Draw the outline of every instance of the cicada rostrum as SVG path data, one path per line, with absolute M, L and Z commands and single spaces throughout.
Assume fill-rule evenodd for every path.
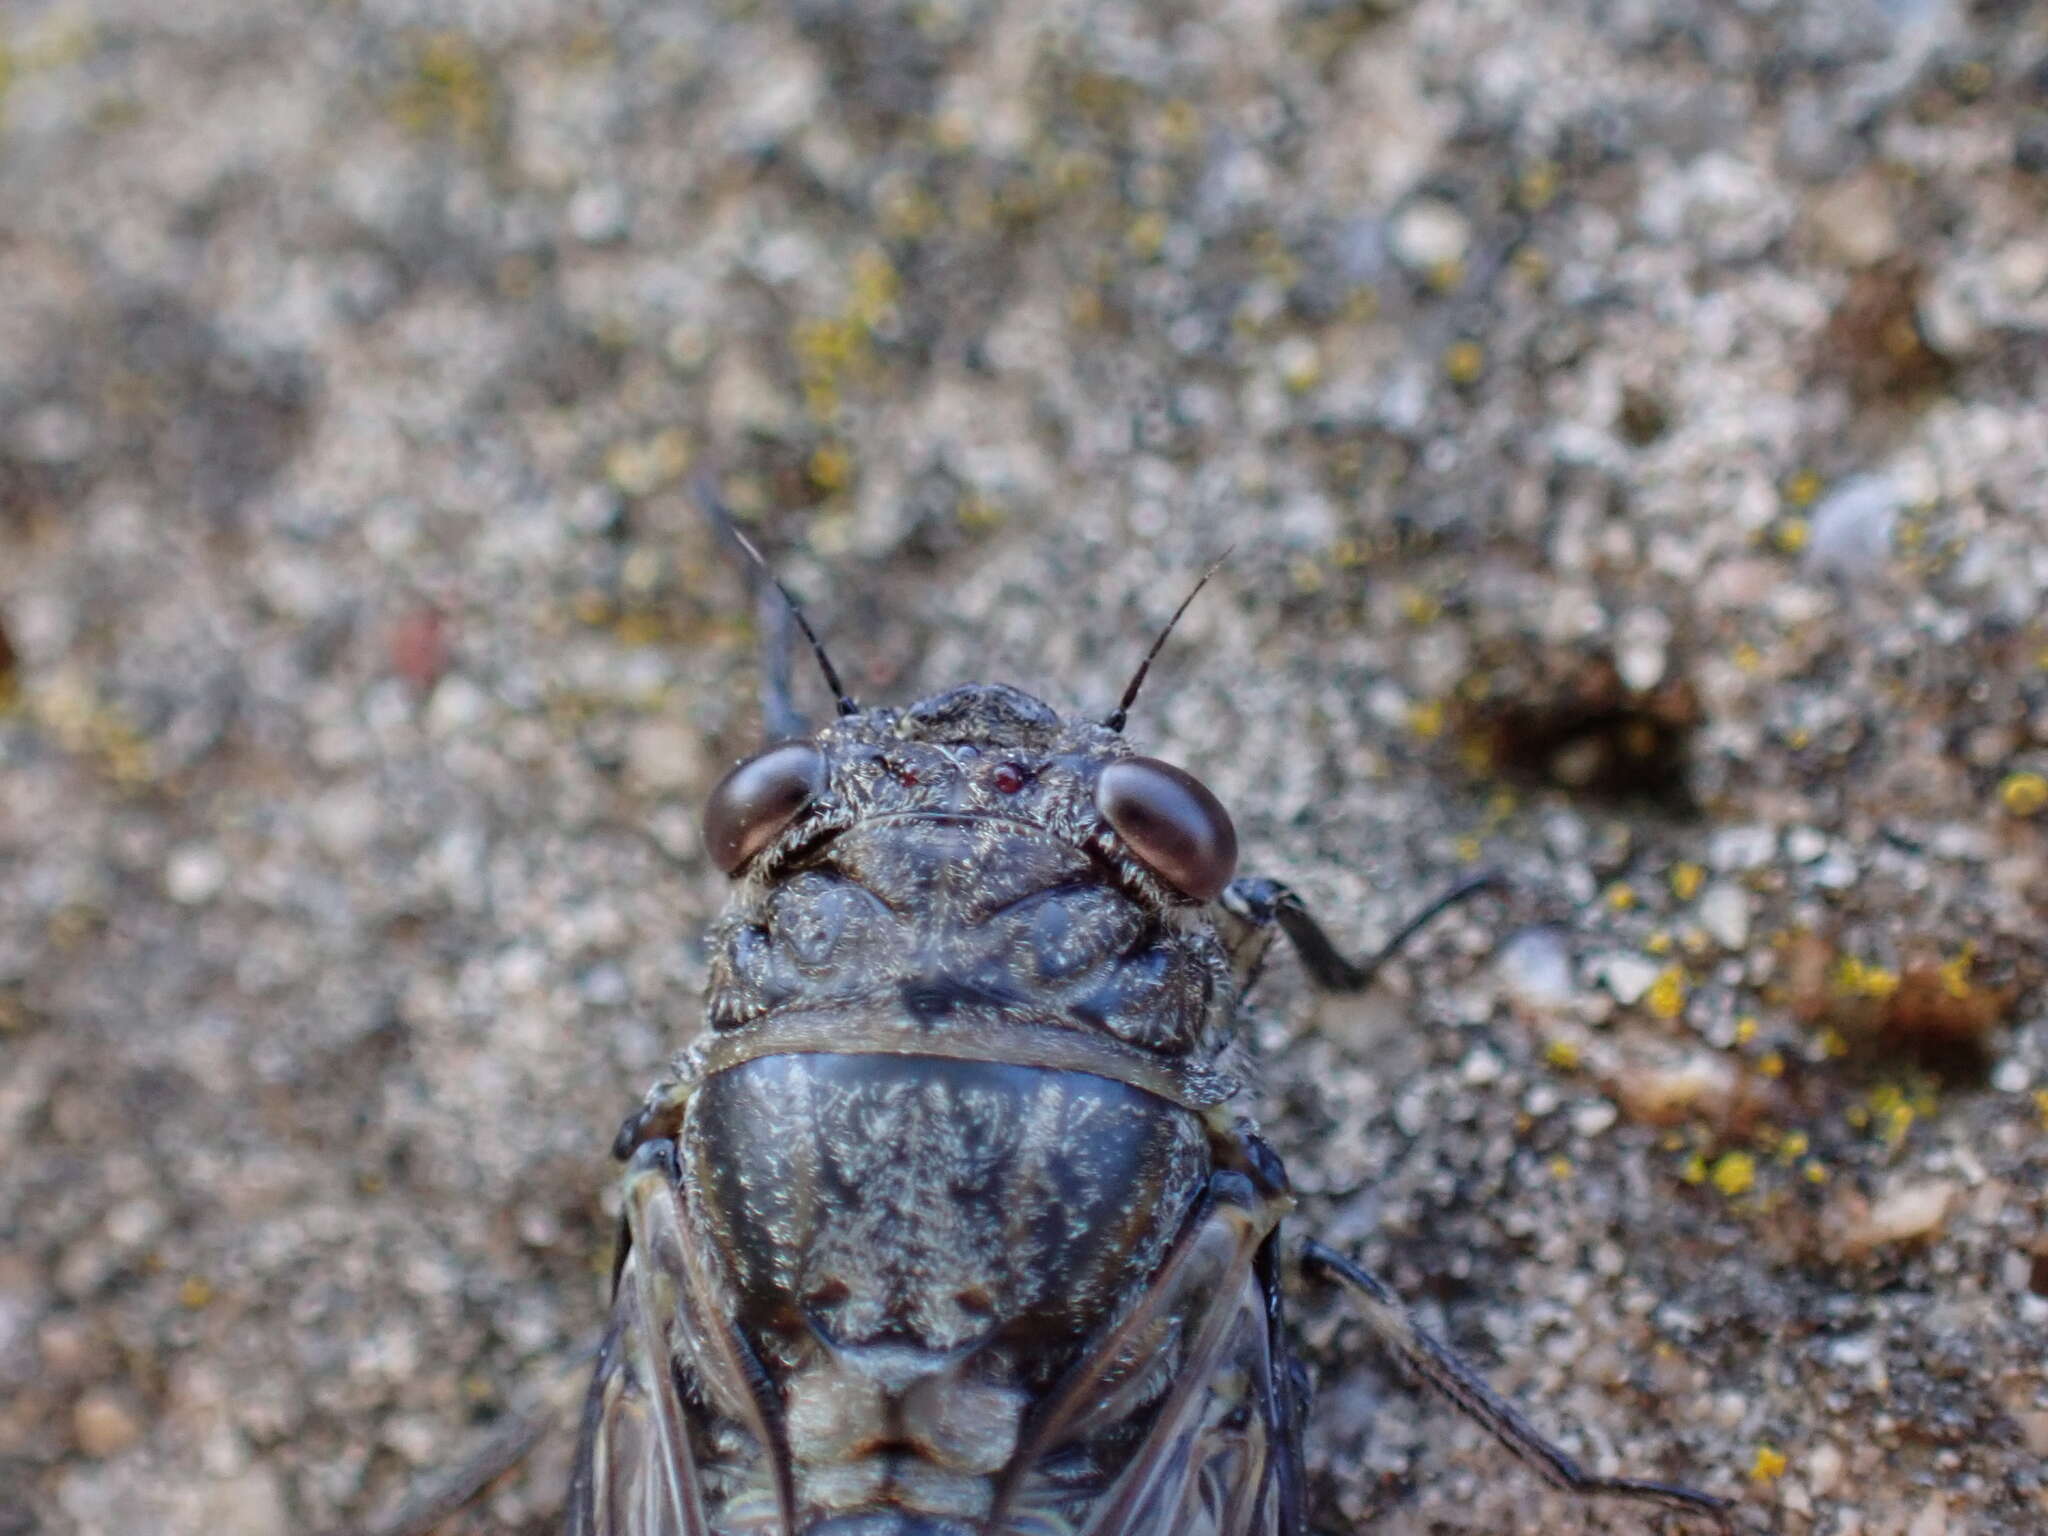
M 1677 1485 L 1590 1475 L 1539 1435 L 1446 1346 L 1416 1327 L 1382 1282 L 1325 1246 L 1282 1242 L 1289 1183 L 1248 1112 L 1253 1072 L 1237 1017 L 1271 936 L 1284 934 L 1321 985 L 1361 988 L 1374 966 L 1347 963 L 1296 896 L 1275 881 L 1239 877 L 1231 817 L 1185 770 L 1136 753 L 1121 733 L 1145 666 L 1107 721 L 1072 719 L 1008 685 L 966 684 L 900 709 L 857 706 L 812 636 L 839 718 L 736 766 L 712 792 L 704 818 L 706 850 L 733 885 L 711 937 L 707 1026 L 619 1133 L 624 1209 L 611 1319 L 588 1394 L 567 1523 L 571 1536 L 1288 1536 L 1306 1531 L 1300 1443 L 1307 1384 L 1284 1325 L 1283 1282 L 1291 1263 L 1348 1288 L 1380 1341 L 1555 1485 L 1726 1522 L 1724 1502 Z

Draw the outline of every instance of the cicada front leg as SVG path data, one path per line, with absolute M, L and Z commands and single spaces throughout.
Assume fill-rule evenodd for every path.
M 1552 1485 L 1579 1496 L 1623 1498 L 1713 1520 L 1724 1531 L 1733 1532 L 1729 1501 L 1678 1485 L 1643 1479 L 1594 1476 L 1535 1428 L 1448 1345 L 1417 1325 L 1390 1287 L 1372 1273 L 1319 1242 L 1308 1240 L 1297 1251 L 1305 1274 L 1343 1285 L 1376 1341 L 1447 1402 L 1476 1423 Z M 1324 991 L 1355 992 L 1368 988 L 1381 968 L 1424 926 L 1444 912 L 1479 893 L 1504 888 L 1504 878 L 1491 870 L 1459 882 L 1405 923 L 1376 951 L 1361 962 L 1347 959 L 1293 891 L 1277 881 L 1241 878 L 1227 889 L 1221 901 L 1234 923 L 1229 942 L 1242 984 L 1253 981 L 1275 930 L 1286 935 L 1312 980 Z

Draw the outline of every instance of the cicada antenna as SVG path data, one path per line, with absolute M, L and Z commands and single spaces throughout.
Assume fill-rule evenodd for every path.
M 820 639 L 795 596 L 775 572 L 761 552 L 739 526 L 713 488 L 700 484 L 699 491 L 717 523 L 739 546 L 760 576 L 772 584 L 783 599 L 789 613 L 809 643 L 841 718 L 859 713 L 860 707 L 844 686 Z
M 1152 664 L 1181 618 L 1201 591 L 1228 559 L 1234 549 L 1232 545 L 1211 564 L 1181 602 L 1147 652 L 1127 686 L 1117 706 L 1102 723 L 1111 732 L 1121 732 L 1126 724 L 1129 711 L 1140 691 Z

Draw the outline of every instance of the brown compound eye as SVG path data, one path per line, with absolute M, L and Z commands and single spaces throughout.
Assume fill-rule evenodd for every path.
M 1220 802 L 1200 781 L 1177 767 L 1150 758 L 1136 757 L 1112 761 L 1097 778 L 1096 806 L 1136 857 L 1180 892 L 1203 902 L 1215 898 L 1231 880 L 1236 867 L 1237 845 L 1233 824 Z
M 823 790 L 826 774 L 823 753 L 809 741 L 793 741 L 774 746 L 733 768 L 711 792 L 703 817 L 704 842 L 713 862 L 730 876 L 770 842 Z

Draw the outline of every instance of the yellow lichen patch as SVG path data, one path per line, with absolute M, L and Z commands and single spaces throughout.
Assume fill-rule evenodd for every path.
M 1732 1198 L 1742 1195 L 1751 1189 L 1755 1183 L 1756 1165 L 1754 1157 L 1747 1152 L 1733 1151 L 1722 1154 L 1714 1163 L 1710 1175 L 1714 1187 L 1723 1195 Z
M 1198 108 L 1186 98 L 1173 98 L 1166 103 L 1155 116 L 1155 126 L 1162 139 L 1175 148 L 1184 149 L 1192 147 L 1201 139 L 1202 117 Z
M 1551 274 L 1551 264 L 1546 254 L 1539 248 L 1533 245 L 1526 244 L 1517 248 L 1511 259 L 1512 269 L 1523 281 L 1533 286 L 1546 283 Z
M 1547 1063 L 1554 1068 L 1564 1071 L 1574 1071 L 1581 1063 L 1581 1052 L 1574 1042 L 1561 1038 L 1551 1040 L 1545 1047 L 1544 1056 Z
M 1341 315 L 1345 320 L 1355 324 L 1365 323 L 1375 318 L 1379 313 L 1381 301 L 1377 290 L 1369 285 L 1361 285 L 1352 289 L 1345 299 Z
M 1937 973 L 1944 991 L 1951 999 L 1966 1000 L 1972 996 L 1969 974 L 1975 958 L 1976 947 L 1974 943 L 1966 943 L 1958 954 L 1950 960 L 1940 964 Z
M 1776 1079 L 1782 1077 L 1786 1066 L 1785 1058 L 1779 1051 L 1771 1050 L 1758 1059 L 1757 1068 L 1766 1078 Z
M 900 277 L 885 253 L 870 247 L 858 253 L 853 263 L 849 318 L 866 329 L 871 329 L 888 315 L 897 300 L 900 290 Z
M 1844 956 L 1837 964 L 1833 979 L 1835 990 L 1843 996 L 1872 998 L 1882 1000 L 1891 997 L 1899 988 L 1899 977 L 1897 973 L 1883 967 L 1865 963 L 1852 956 Z
M 1800 554 L 1806 547 L 1810 539 L 1810 526 L 1804 518 L 1793 517 L 1782 520 L 1773 531 L 1772 540 L 1777 550 L 1788 555 Z
M 1789 1165 L 1804 1157 L 1810 1149 L 1810 1140 L 1804 1132 L 1793 1131 L 1786 1134 L 1780 1141 L 1776 1149 L 1776 1155 L 1780 1161 Z
M 187 1276 L 180 1286 L 178 1296 L 179 1304 L 189 1310 L 199 1310 L 208 1305 L 214 1297 L 213 1285 L 205 1278 L 197 1275 Z
M 876 197 L 878 222 L 881 233 L 891 239 L 914 240 L 929 234 L 944 223 L 944 212 L 923 186 L 908 177 L 892 178 Z
M 1562 1181 L 1570 1179 L 1574 1173 L 1574 1166 L 1568 1158 L 1560 1155 L 1552 1158 L 1548 1165 L 1551 1175 L 1557 1180 Z
M 1872 1128 L 1888 1146 L 1896 1147 L 1904 1141 L 1916 1120 L 1933 1112 L 1936 1102 L 1931 1092 L 1923 1086 L 1910 1095 L 1905 1087 L 1896 1083 L 1882 1083 L 1867 1095 L 1864 1124 Z
M 1683 1010 L 1687 995 L 1684 975 L 1681 966 L 1671 965 L 1662 971 L 1645 996 L 1646 1006 L 1653 1016 L 1666 1021 L 1676 1019 Z
M 2026 818 L 2038 815 L 2048 807 L 2048 777 L 2038 772 L 2024 771 L 2011 774 L 2000 784 L 1999 795 L 2001 805 L 2010 816 Z
M 1744 1015 L 1737 1019 L 1735 1027 L 1735 1038 L 1738 1044 L 1748 1045 L 1757 1038 L 1760 1026 L 1754 1015 Z
M 1609 907 L 1617 911 L 1629 911 L 1637 905 L 1638 898 L 1634 888 L 1625 882 L 1618 882 L 1608 888 L 1605 899 Z
M 605 478 L 618 490 L 629 496 L 643 497 L 675 481 L 687 470 L 690 459 L 688 439 L 680 429 L 670 428 L 643 440 L 631 439 L 616 443 L 606 452 L 604 466 Z
M 1705 1182 L 1710 1172 L 1704 1156 L 1698 1153 L 1692 1153 L 1681 1168 L 1680 1177 L 1689 1184 L 1698 1185 Z
M 119 706 L 102 699 L 93 684 L 83 675 L 66 672 L 30 695 L 29 711 L 66 751 L 93 762 L 110 781 L 126 787 L 138 787 L 148 782 L 152 773 L 152 755 L 147 741 Z
M 1412 734 L 1423 740 L 1433 740 L 1442 733 L 1445 722 L 1445 709 L 1440 701 L 1424 700 L 1412 704 L 1407 713 L 1407 725 Z
M 1670 872 L 1669 879 L 1670 887 L 1675 897 L 1682 902 L 1689 902 L 1699 893 L 1705 883 L 1706 873 L 1703 867 L 1696 863 L 1688 861 L 1676 864 Z
M 960 497 L 955 510 L 956 519 L 963 528 L 970 532 L 980 533 L 990 531 L 1002 525 L 1007 519 L 1007 511 L 1001 503 L 977 491 L 968 491 Z
M 2048 1089 L 2039 1089 L 2033 1094 L 2037 1114 L 2044 1130 L 2048 1130 Z
M 1459 763 L 1472 778 L 1484 778 L 1492 772 L 1495 766 L 1494 744 L 1490 737 L 1480 734 L 1467 734 L 1461 737 L 1458 749 Z
M 1749 1474 L 1752 1480 L 1759 1483 L 1773 1482 L 1784 1474 L 1788 1466 L 1788 1458 L 1772 1445 L 1764 1444 L 1758 1446 L 1752 1461 Z
M 1313 389 L 1321 380 L 1323 372 L 1320 354 L 1313 342 L 1303 338 L 1295 338 L 1293 342 L 1281 348 L 1278 358 L 1279 371 L 1282 384 L 1292 393 L 1301 394 Z
M 1554 162 L 1540 159 L 1522 168 L 1516 179 L 1516 200 L 1525 212 L 1536 212 L 1547 206 L 1555 197 L 1559 184 L 1559 169 Z
M 1442 603 L 1432 594 L 1422 588 L 1406 587 L 1399 593 L 1398 602 L 1403 618 L 1409 623 L 1423 627 L 1436 621 L 1442 614 Z
M 446 134 L 470 146 L 483 142 L 496 115 L 496 89 L 486 63 L 474 40 L 458 32 L 437 32 L 418 37 L 413 42 L 410 77 L 393 93 L 390 105 L 395 120 L 409 132 L 419 135 Z
M 1793 475 L 1784 488 L 1784 498 L 1789 505 L 1803 509 L 1817 500 L 1823 487 L 1820 477 L 1812 471 L 1802 471 Z
M 1146 211 L 1132 219 L 1125 231 L 1125 243 L 1128 250 L 1138 258 L 1148 260 L 1158 255 L 1165 242 L 1169 226 L 1165 215 L 1156 211 Z
M 820 444 L 813 452 L 807 466 L 807 475 L 815 487 L 829 494 L 843 489 L 853 480 L 854 462 L 851 452 L 842 445 L 831 443 Z
M 1477 381 L 1485 366 L 1485 352 L 1478 343 L 1470 340 L 1461 340 L 1450 345 L 1443 354 L 1443 368 L 1446 376 L 1454 385 L 1468 385 Z

